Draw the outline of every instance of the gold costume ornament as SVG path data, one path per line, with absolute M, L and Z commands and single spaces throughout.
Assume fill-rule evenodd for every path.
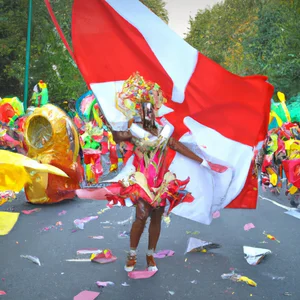
M 31 183 L 28 183 L 25 187 L 26 196 L 28 201 L 32 203 L 53 203 L 61 201 L 65 199 L 72 199 L 75 195 L 74 191 L 80 187 L 80 183 L 83 177 L 83 172 L 79 157 L 79 140 L 77 131 L 75 126 L 71 120 L 64 111 L 52 104 L 48 104 L 40 108 L 36 108 L 32 114 L 26 119 L 24 136 L 28 149 L 27 156 L 44 164 L 49 164 L 62 170 L 68 175 L 68 179 L 56 175 L 39 172 L 36 172 L 32 177 Z

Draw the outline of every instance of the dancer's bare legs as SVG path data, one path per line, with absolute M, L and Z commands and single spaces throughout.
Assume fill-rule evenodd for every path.
M 152 209 L 151 205 L 141 199 L 140 198 L 137 202 L 136 207 L 136 218 L 132 225 L 131 231 L 130 234 L 130 252 L 128 256 L 125 268 L 126 271 L 129 272 L 133 270 L 135 266 L 136 262 L 136 250 L 138 246 L 141 236 L 144 230 L 147 219 L 151 213 Z
M 164 207 L 158 207 L 160 208 L 153 209 L 151 215 L 151 220 L 149 228 L 149 237 L 148 248 L 147 257 L 146 255 L 148 270 L 153 271 L 157 270 L 156 264 L 154 260 L 153 255 L 156 249 L 157 243 L 159 239 L 161 230 L 161 219 L 164 212 Z

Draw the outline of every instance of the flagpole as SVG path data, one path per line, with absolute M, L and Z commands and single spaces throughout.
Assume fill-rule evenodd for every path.
M 26 111 L 28 104 L 28 89 L 29 73 L 30 55 L 31 37 L 31 33 L 32 13 L 32 0 L 28 0 L 29 5 L 28 12 L 28 23 L 27 32 L 26 51 L 26 58 L 25 71 L 24 90 L 24 99 L 23 104 L 25 112 Z

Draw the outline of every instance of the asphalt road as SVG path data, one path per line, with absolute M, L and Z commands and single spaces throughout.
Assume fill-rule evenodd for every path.
M 157 250 L 170 249 L 176 251 L 174 256 L 157 260 L 159 271 L 153 278 L 141 280 L 131 280 L 123 270 L 129 238 L 119 239 L 118 233 L 130 230 L 130 223 L 123 225 L 116 223 L 128 219 L 132 214 L 132 208 L 116 208 L 96 214 L 105 207 L 106 201 L 95 201 L 73 200 L 50 206 L 33 206 L 25 202 L 24 195 L 20 194 L 17 200 L 0 207 L 1 211 L 12 210 L 19 212 L 24 209 L 43 208 L 39 212 L 29 215 L 20 214 L 19 220 L 12 231 L 8 235 L 0 237 L 0 290 L 4 290 L 7 294 L 0 297 L 7 300 L 70 300 L 83 290 L 102 292 L 97 299 L 119 300 L 126 299 L 134 300 L 187 299 L 228 299 L 232 300 L 259 299 L 273 300 L 282 299 L 300 300 L 299 279 L 300 275 L 299 254 L 299 228 L 300 220 L 285 214 L 286 210 L 260 198 L 257 210 L 222 210 L 220 218 L 214 220 L 211 226 L 206 226 L 172 215 L 170 227 L 164 226 Z M 77 256 L 76 251 L 83 248 L 109 248 L 118 258 L 116 262 L 104 265 L 88 262 L 68 262 L 67 259 L 86 258 L 86 256 Z M 206 253 L 195 253 L 184 255 L 189 236 L 222 244 L 222 248 Z M 243 256 L 243 245 L 270 249 L 273 253 L 257 266 L 249 266 Z M 230 272 L 230 268 L 235 268 L 237 273 L 242 274 L 256 281 L 258 287 L 251 287 L 244 283 L 221 279 L 221 274 Z M 73 220 L 97 214 L 98 219 L 86 224 L 84 230 L 74 231 Z M 139 250 L 138 268 L 142 270 L 145 266 L 145 251 L 147 244 L 147 232 L 145 231 Z M 41 262 L 41 267 L 19 256 L 30 255 L 37 256 Z M 113 281 L 115 285 L 101 289 L 96 286 L 95 281 Z M 289 205 L 285 199 L 268 194 L 262 196 L 273 199 L 284 205 Z M 265 231 L 275 236 L 281 243 L 267 239 L 263 232 Z M 246 223 L 253 223 L 255 228 L 247 232 L 243 230 Z M 105 239 L 95 240 L 87 237 L 103 235 Z M 185 231 L 199 231 L 199 235 L 190 235 Z M 65 215 L 57 215 L 63 210 L 67 211 Z M 62 222 L 62 226 L 54 226 L 58 221 Z M 125 281 L 130 286 L 122 286 Z M 113 224 L 104 224 L 109 221 Z

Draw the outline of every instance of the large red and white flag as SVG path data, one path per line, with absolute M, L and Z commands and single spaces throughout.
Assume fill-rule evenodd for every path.
M 188 187 L 196 200 L 192 203 L 178 205 L 172 212 L 185 217 L 208 224 L 214 211 L 227 206 L 234 208 L 255 208 L 257 200 L 257 180 L 251 176 L 251 163 L 253 156 L 254 147 L 264 140 L 267 132 L 271 99 L 274 88 L 268 83 L 265 76 L 240 77 L 229 72 L 216 63 L 200 53 L 183 40 L 146 7 L 137 0 L 74 0 L 72 23 L 72 40 L 75 60 L 84 78 L 96 95 L 104 111 L 109 111 L 111 121 L 117 128 L 123 118 L 113 108 L 115 89 L 132 74 L 137 71 L 146 79 L 156 82 L 160 85 L 168 101 L 164 117 L 176 128 L 173 135 L 209 161 L 225 165 L 230 169 L 223 173 L 216 173 L 176 154 L 170 170 L 175 172 L 180 180 L 190 176 L 191 180 Z

